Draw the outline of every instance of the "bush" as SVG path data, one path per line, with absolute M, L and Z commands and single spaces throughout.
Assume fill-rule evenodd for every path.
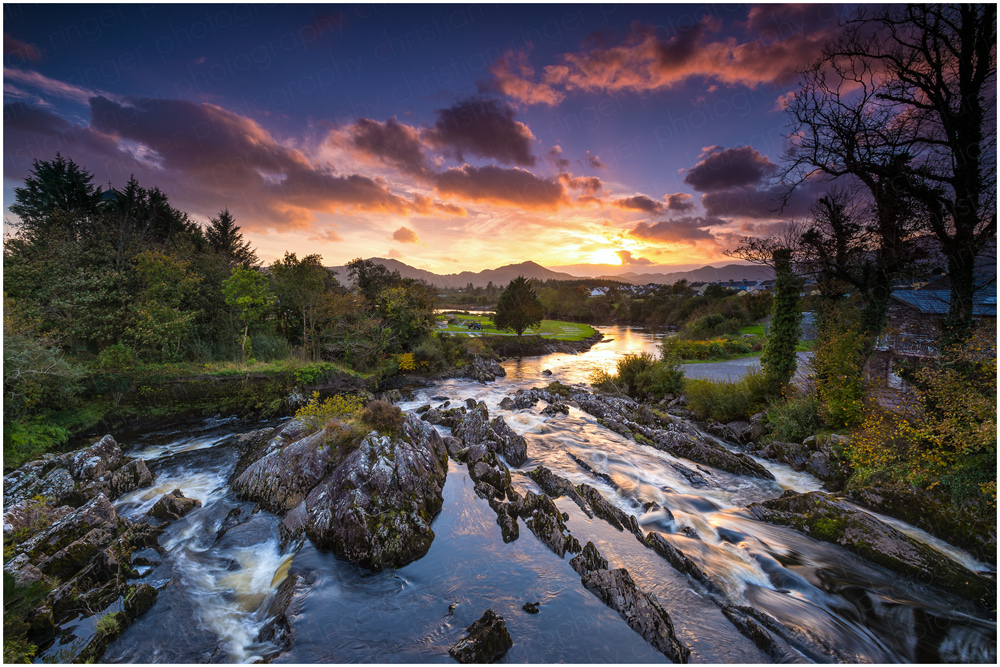
M 259 361 L 271 361 L 289 358 L 291 354 L 292 349 L 287 339 L 283 336 L 271 333 L 262 333 L 252 336 L 252 348 L 255 358 Z
M 132 369 L 136 363 L 134 351 L 129 347 L 121 343 L 117 343 L 102 350 L 96 359 L 95 366 L 99 369 L 105 371 L 119 371 Z
M 664 340 L 661 344 L 661 357 L 665 360 L 669 359 L 688 360 L 729 359 L 734 355 L 745 354 L 755 351 L 748 342 L 738 339 L 691 340 L 673 337 Z
M 643 352 L 639 354 L 627 354 L 618 360 L 615 375 L 599 371 L 591 377 L 592 384 L 599 389 L 623 392 L 634 398 L 641 399 L 652 393 L 657 398 L 662 398 L 666 395 L 680 393 L 683 387 L 683 372 L 672 359 L 658 363 L 651 354 Z
M 770 391 L 771 386 L 765 373 L 759 367 L 753 367 L 740 380 L 734 381 L 689 380 L 685 383 L 684 392 L 688 408 L 702 419 L 712 419 L 724 422 L 747 419 L 764 408 L 773 395 Z
M 820 403 L 820 414 L 826 423 L 834 428 L 852 427 L 862 423 L 864 399 L 867 393 L 863 373 L 863 363 L 864 337 L 856 326 L 849 326 L 838 330 L 832 325 L 823 329 L 813 361 L 816 377 L 816 386 Z
M 803 395 L 775 405 L 768 409 L 768 421 L 772 428 L 772 433 L 775 439 L 782 441 L 800 442 L 807 437 L 816 433 L 823 423 L 820 414 L 820 403 L 816 395 Z
M 685 333 L 686 337 L 697 340 L 704 340 L 728 334 L 737 334 L 744 323 L 740 318 L 727 318 L 723 314 L 713 313 L 699 318 L 685 325 Z
M 313 392 L 310 401 L 296 412 L 295 417 L 302 420 L 310 433 L 316 432 L 327 425 L 331 420 L 353 416 L 362 410 L 362 399 L 356 396 L 344 395 L 337 395 L 320 402 L 319 397 L 319 392 Z
M 369 426 L 384 435 L 396 436 L 401 432 L 405 421 L 405 415 L 399 407 L 382 400 L 369 401 L 361 415 L 361 420 Z

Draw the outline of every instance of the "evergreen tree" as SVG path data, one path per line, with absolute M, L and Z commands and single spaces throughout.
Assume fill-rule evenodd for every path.
M 797 364 L 795 349 L 798 342 L 801 316 L 799 293 L 801 281 L 792 271 L 791 250 L 787 248 L 778 248 L 773 251 L 773 260 L 776 275 L 770 329 L 765 347 L 761 356 L 761 363 L 771 385 L 772 390 L 776 392 L 783 386 L 788 384 L 795 372 Z
M 495 326 L 499 329 L 510 329 L 516 332 L 519 338 L 528 327 L 540 325 L 544 314 L 544 309 L 542 304 L 526 277 L 520 276 L 510 283 L 501 295 L 498 301 L 494 322 Z
M 53 161 L 34 161 L 32 170 L 23 188 L 14 188 L 15 203 L 9 207 L 10 211 L 19 217 L 20 221 L 13 224 L 25 235 L 36 238 L 50 231 L 54 225 L 63 226 L 75 233 L 82 232 L 88 218 L 97 212 L 101 196 L 92 182 L 93 176 L 74 162 L 66 159 L 58 153 Z
M 213 251 L 229 259 L 231 266 L 241 265 L 248 268 L 258 264 L 258 259 L 249 241 L 245 240 L 240 230 L 228 208 L 223 208 L 217 218 L 211 218 L 207 227 L 204 232 L 206 240 Z

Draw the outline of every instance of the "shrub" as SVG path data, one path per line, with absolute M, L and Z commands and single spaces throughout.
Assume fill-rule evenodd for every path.
M 402 430 L 405 419 L 405 415 L 399 407 L 382 400 L 375 400 L 368 403 L 361 415 L 361 420 L 373 429 L 377 430 L 380 434 L 394 436 L 398 435 Z
M 291 347 L 287 339 L 283 336 L 270 333 L 261 333 L 253 336 L 251 345 L 254 356 L 258 361 L 271 361 L 289 358 L 291 354 Z
M 362 425 L 352 421 L 343 421 L 335 419 L 328 422 L 324 430 L 324 441 L 331 449 L 342 457 L 354 450 L 368 432 Z
M 564 398 L 568 398 L 570 394 L 570 387 L 567 386 L 558 381 L 554 381 L 545 388 L 551 393 L 560 396 Z
M 105 371 L 113 371 L 128 370 L 134 367 L 136 363 L 134 351 L 128 346 L 121 343 L 117 343 L 102 350 L 95 361 L 95 366 L 99 369 Z
M 120 624 L 116 613 L 110 613 L 102 616 L 96 623 L 95 628 L 98 635 L 112 635 L 118 632 Z
M 738 318 L 727 318 L 723 314 L 713 313 L 701 317 L 685 325 L 685 333 L 686 337 L 697 340 L 704 340 L 728 334 L 737 334 L 742 326 L 742 320 Z
M 816 433 L 823 423 L 820 414 L 820 402 L 816 396 L 811 394 L 793 398 L 785 402 L 776 404 L 768 409 L 768 421 L 772 428 L 773 436 L 778 440 L 785 441 L 800 442 L 807 437 Z
M 863 374 L 864 355 L 864 337 L 855 325 L 839 329 L 832 324 L 823 330 L 813 361 L 816 377 L 816 386 L 820 402 L 820 414 L 827 424 L 835 428 L 851 427 L 860 424 L 863 419 L 863 408 L 866 390 Z
M 615 374 L 598 371 L 592 375 L 591 382 L 595 387 L 608 391 L 619 391 L 638 399 L 645 398 L 647 394 L 652 394 L 659 399 L 668 394 L 680 393 L 683 386 L 683 371 L 679 369 L 675 361 L 671 359 L 658 363 L 651 354 L 643 352 L 639 354 L 626 354 L 618 360 Z
M 295 417 L 302 420 L 310 433 L 318 431 L 325 426 L 332 420 L 351 416 L 361 411 L 363 403 L 361 398 L 348 395 L 336 395 L 319 402 L 319 392 L 313 392 L 310 401 L 296 412 Z
M 685 383 L 684 392 L 688 407 L 702 419 L 713 419 L 724 422 L 745 419 L 760 411 L 774 395 L 770 390 L 771 385 L 765 373 L 759 367 L 753 367 L 741 379 L 734 381 L 689 380 Z

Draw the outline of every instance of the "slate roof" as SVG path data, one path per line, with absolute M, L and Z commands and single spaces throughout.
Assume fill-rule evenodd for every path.
M 934 290 L 922 289 L 920 290 L 899 290 L 892 292 L 891 298 L 899 302 L 916 309 L 925 314 L 946 315 L 949 309 L 950 290 Z M 977 292 L 974 296 L 973 311 L 973 317 L 996 317 L 997 307 L 997 299 L 996 286 L 994 285 Z

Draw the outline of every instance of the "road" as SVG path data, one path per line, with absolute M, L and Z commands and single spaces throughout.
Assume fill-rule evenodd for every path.
M 709 363 L 687 364 L 681 365 L 686 377 L 691 379 L 726 380 L 736 380 L 740 378 L 753 366 L 760 365 L 759 357 L 750 357 L 739 359 Z M 797 352 L 798 367 L 794 381 L 797 385 L 803 379 L 807 370 L 807 362 L 812 358 L 813 352 Z

